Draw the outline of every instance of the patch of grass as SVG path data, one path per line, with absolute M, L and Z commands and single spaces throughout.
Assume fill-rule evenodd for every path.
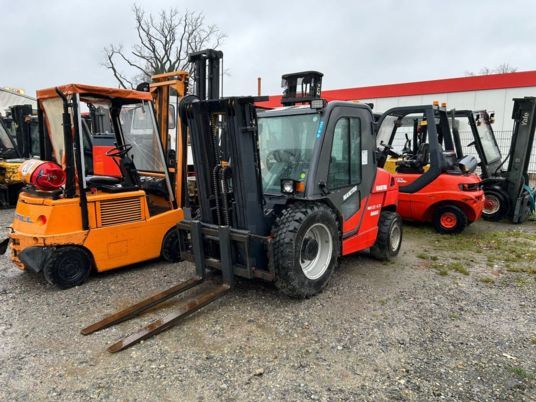
M 464 274 L 465 275 L 469 275 L 469 271 L 464 267 L 462 263 L 457 261 L 445 263 L 435 262 L 431 264 L 431 268 L 437 271 L 438 274 L 442 276 L 446 276 L 452 271 Z
M 517 278 L 515 282 L 517 286 L 521 286 L 520 287 L 524 286 L 528 284 L 528 281 L 524 278 L 520 278 L 522 277 L 518 278 Z
M 486 276 L 485 277 L 481 277 L 480 280 L 483 283 L 490 284 L 494 284 L 495 282 L 495 281 L 492 277 Z
M 528 233 L 518 230 L 509 230 L 505 231 L 500 231 L 473 233 L 464 233 L 453 236 L 448 236 L 436 234 L 429 234 L 440 249 L 454 254 L 450 257 L 461 261 L 474 260 L 470 253 L 481 254 L 475 258 L 477 261 L 482 260 L 487 264 L 489 268 L 504 267 L 509 268 L 510 272 L 516 272 L 536 274 L 536 268 L 533 267 L 533 261 L 536 261 L 536 234 L 532 233 Z
M 530 379 L 534 378 L 534 374 L 527 370 L 521 367 L 517 366 L 511 366 L 507 368 L 509 369 L 508 370 L 518 377 L 524 379 Z
M 536 336 L 531 339 L 531 343 L 534 345 L 536 345 Z
M 448 269 L 454 271 L 455 271 L 464 275 L 469 275 L 469 271 L 467 269 L 462 263 L 458 262 L 453 262 L 448 265 Z
M 511 264 L 507 266 L 507 271 L 512 272 L 522 272 L 532 274 L 536 274 L 536 268 L 524 266 L 519 265 L 513 266 Z
M 456 313 L 449 313 L 448 317 L 452 320 L 456 320 L 460 318 L 460 314 Z
M 430 259 L 433 261 L 438 261 L 439 257 L 434 255 L 433 255 L 429 257 L 431 258 Z
M 428 259 L 429 256 L 427 254 L 423 253 L 418 253 L 416 256 L 417 258 L 422 259 Z

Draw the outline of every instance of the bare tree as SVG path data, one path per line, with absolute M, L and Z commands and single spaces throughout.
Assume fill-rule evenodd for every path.
M 510 73 L 515 72 L 518 70 L 517 67 L 512 66 L 508 63 L 503 63 L 499 65 L 494 69 L 495 74 L 496 73 Z
M 482 75 L 499 74 L 517 72 L 518 68 L 513 66 L 508 63 L 503 63 L 493 68 L 485 67 L 481 68 L 478 74 L 476 74 L 473 72 L 469 71 L 465 71 L 464 75 L 469 76 Z
M 176 8 L 161 11 L 157 17 L 147 13 L 140 7 L 134 4 L 133 11 L 135 17 L 138 42 L 128 51 L 121 45 L 111 44 L 105 48 L 105 57 L 104 66 L 111 70 L 120 87 L 125 88 L 133 88 L 141 82 L 150 80 L 151 75 L 179 70 L 184 70 L 192 73 L 192 66 L 188 62 L 188 54 L 206 48 L 219 48 L 226 36 L 216 25 L 206 24 L 204 13 L 187 11 L 181 14 Z

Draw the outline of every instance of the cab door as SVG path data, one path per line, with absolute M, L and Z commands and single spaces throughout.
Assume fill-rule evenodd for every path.
M 328 198 L 334 207 L 338 210 L 343 222 L 342 232 L 344 240 L 350 238 L 358 233 L 370 193 L 376 170 L 374 159 L 375 141 L 371 126 L 372 114 L 368 108 L 357 107 L 338 107 L 331 112 L 326 132 L 326 141 L 323 148 L 323 160 L 328 161 L 325 185 L 328 194 Z

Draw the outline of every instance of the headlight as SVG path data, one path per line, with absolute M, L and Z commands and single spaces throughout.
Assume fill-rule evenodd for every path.
M 282 179 L 281 182 L 281 192 L 287 194 L 293 194 L 295 191 L 295 184 L 294 180 L 290 179 Z

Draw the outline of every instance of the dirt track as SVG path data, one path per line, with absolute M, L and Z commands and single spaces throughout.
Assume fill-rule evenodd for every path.
M 399 399 L 422 400 L 446 399 L 467 400 L 536 400 L 536 273 L 536 225 L 533 221 L 522 226 L 478 222 L 457 238 L 436 235 L 431 228 L 407 226 L 401 256 L 391 265 L 370 260 L 366 254 L 344 258 L 327 291 L 307 301 L 294 301 L 280 295 L 272 286 L 258 282 L 240 281 L 231 294 L 185 321 L 182 325 L 119 354 L 107 354 L 105 346 L 173 308 L 173 302 L 168 302 L 165 311 L 151 312 L 138 319 L 84 338 L 78 330 L 106 314 L 188 277 L 193 268 L 188 264 L 171 265 L 158 262 L 93 277 L 87 285 L 65 291 L 55 290 L 38 277 L 16 270 L 4 255 L 0 260 L 0 396 L 6 400 L 85 400 L 89 399 L 182 400 L 202 399 L 277 400 L 388 400 Z M 7 224 L 13 211 L 1 211 L 1 221 Z M 525 233 L 509 231 L 522 228 Z

